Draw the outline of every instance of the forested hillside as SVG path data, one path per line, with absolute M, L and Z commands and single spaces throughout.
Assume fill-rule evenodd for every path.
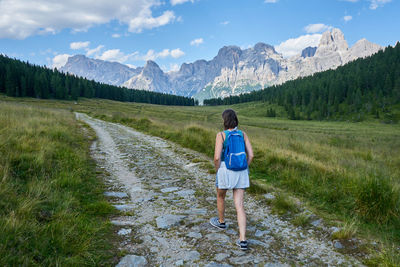
M 392 112 L 393 106 L 400 103 L 400 42 L 394 47 L 390 46 L 367 58 L 359 59 L 337 68 L 287 82 L 281 85 L 272 86 L 259 91 L 225 98 L 209 99 L 204 101 L 204 105 L 226 105 L 254 101 L 263 101 L 285 107 L 289 118 L 294 119 L 335 119 L 347 116 L 349 114 L 356 114 L 361 121 L 365 115 L 372 115 L 378 118 L 384 117 L 389 121 L 395 121 L 399 119 Z
M 0 93 L 5 93 L 9 96 L 20 97 L 32 97 L 46 99 L 50 98 L 75 100 L 79 97 L 94 98 L 100 98 L 121 101 L 146 103 L 168 105 L 182 105 L 191 106 L 195 105 L 195 101 L 191 98 L 160 93 L 125 88 L 104 84 L 60 72 L 56 69 L 54 70 L 39 66 L 34 65 L 0 55 Z

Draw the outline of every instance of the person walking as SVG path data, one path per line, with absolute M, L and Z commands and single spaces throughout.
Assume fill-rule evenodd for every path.
M 217 133 L 215 146 L 214 161 L 216 172 L 217 170 L 216 179 L 217 203 L 218 216 L 210 219 L 211 225 L 220 229 L 226 229 L 225 216 L 225 197 L 228 189 L 233 189 L 233 197 L 237 215 L 237 220 L 239 228 L 239 238 L 236 244 L 243 250 L 248 250 L 248 243 L 246 239 L 246 215 L 243 204 L 244 198 L 244 190 L 250 186 L 248 167 L 253 159 L 254 155 L 250 141 L 245 132 L 237 129 L 239 122 L 235 111 L 231 109 L 227 109 L 222 114 L 224 131 Z

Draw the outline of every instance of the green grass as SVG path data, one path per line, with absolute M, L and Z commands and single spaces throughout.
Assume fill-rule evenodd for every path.
M 112 264 L 115 251 L 111 244 L 112 230 L 107 218 L 111 214 L 115 213 L 114 209 L 103 197 L 104 188 L 100 179 L 96 177 L 95 164 L 90 158 L 89 151 L 90 142 L 70 112 L 21 104 L 0 102 L 0 256 L 0 266 L 53 266 L 58 265 L 67 266 Z
M 257 102 L 229 106 L 238 112 L 239 125 L 249 136 L 253 145 L 255 156 L 250 171 L 254 193 L 264 193 L 273 188 L 278 188 L 280 192 L 294 195 L 326 221 L 337 221 L 343 224 L 357 220 L 357 237 L 375 240 L 387 240 L 387 244 L 400 245 L 400 124 L 384 124 L 377 120 L 370 119 L 363 122 L 295 121 L 285 119 L 286 115 L 280 107 Z M 43 100 L 0 97 L 0 99 L 87 113 L 92 116 L 109 121 L 118 122 L 152 135 L 159 136 L 200 152 L 212 157 L 216 133 L 222 130 L 221 112 L 228 106 L 205 107 L 180 107 L 116 102 L 96 99 L 81 99 L 77 104 L 67 101 Z M 266 117 L 267 110 L 271 107 L 275 109 L 278 117 L 274 118 Z
M 295 213 L 298 212 L 298 208 L 294 200 L 286 194 L 282 193 L 278 193 L 275 198 L 271 200 L 272 207 L 272 211 L 280 215 L 287 214 L 285 213 L 291 212 Z
M 355 235 L 357 231 L 357 226 L 355 221 L 351 222 L 346 222 L 341 229 L 333 233 L 332 233 L 331 237 L 333 240 L 338 239 L 343 239 L 341 240 L 349 239 L 353 238 Z
M 302 212 L 304 213 L 299 214 L 293 218 L 292 223 L 296 226 L 300 226 L 304 227 L 305 226 L 309 223 L 310 219 L 310 215 L 306 213 Z

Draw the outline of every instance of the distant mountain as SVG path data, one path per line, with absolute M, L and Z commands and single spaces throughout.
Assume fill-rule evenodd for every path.
M 66 72 L 72 73 L 73 74 L 100 82 L 119 86 L 129 79 L 133 76 L 139 74 L 142 68 L 131 68 L 126 65 L 115 62 L 110 62 L 96 59 L 92 59 L 87 57 L 83 55 L 74 55 L 76 56 L 69 57 L 67 63 L 59 70 Z
M 95 80 L 116 85 L 121 85 L 131 88 L 176 94 L 186 96 L 192 96 L 201 101 L 208 98 L 224 97 L 261 89 L 276 84 L 329 69 L 333 69 L 355 59 L 371 55 L 383 48 L 364 39 L 357 42 L 353 47 L 349 48 L 342 32 L 338 28 L 323 33 L 318 47 L 307 47 L 297 56 L 286 58 L 276 52 L 273 46 L 259 42 L 254 47 L 243 50 L 236 46 L 224 46 L 211 61 L 202 60 L 182 64 L 178 71 L 164 73 L 154 61 L 148 61 L 144 67 L 133 69 L 121 64 L 92 59 L 82 56 L 76 56 L 69 58 L 68 62 L 61 70 L 66 71 Z

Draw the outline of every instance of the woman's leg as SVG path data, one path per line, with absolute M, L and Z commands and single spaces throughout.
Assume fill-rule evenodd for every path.
M 219 222 L 222 223 L 226 222 L 225 221 L 224 212 L 225 214 L 225 198 L 227 190 L 225 189 L 218 189 L 217 187 L 217 206 L 219 218 Z
M 234 189 L 233 191 L 233 195 L 235 207 L 237 212 L 237 217 L 239 229 L 240 239 L 242 241 L 246 240 L 246 214 L 244 208 L 243 201 L 244 203 L 244 189 Z

